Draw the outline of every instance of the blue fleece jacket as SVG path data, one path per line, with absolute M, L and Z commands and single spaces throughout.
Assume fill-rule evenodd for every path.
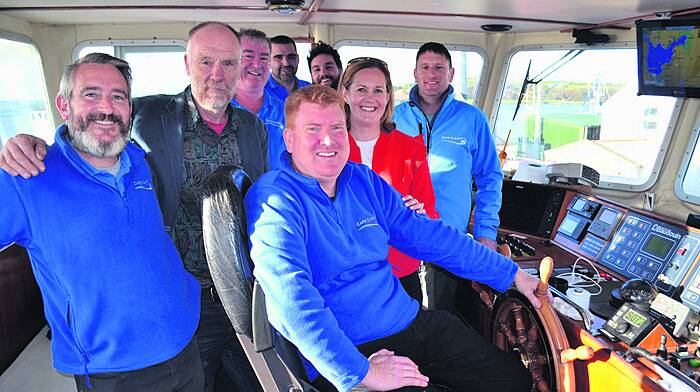
M 501 206 L 501 192 L 503 177 L 495 145 L 486 119 L 483 113 L 473 106 L 455 99 L 451 85 L 441 107 L 430 122 L 418 105 L 418 87 L 414 86 L 411 91 L 409 101 L 397 106 L 393 118 L 397 129 L 411 136 L 422 134 L 427 148 L 430 172 L 436 196 L 436 207 L 442 220 L 455 227 L 466 232 L 472 206 L 472 177 L 477 187 L 473 233 L 475 237 L 495 239 L 499 222 L 498 212 Z
M 402 331 L 415 319 L 419 306 L 404 290 L 387 260 L 389 245 L 413 257 L 432 261 L 461 276 L 482 282 L 500 291 L 508 289 L 518 268 L 514 262 L 492 251 L 450 226 L 414 213 L 404 206 L 400 194 L 366 166 L 348 162 L 337 180 L 337 191 L 334 201 L 325 194 L 317 180 L 298 174 L 290 167 L 287 154 L 281 171 L 271 171 L 260 177 L 247 193 L 245 201 L 249 225 L 254 274 L 265 291 L 269 320 L 280 333 L 297 346 L 305 358 L 341 391 L 349 390 L 364 378 L 369 368 L 369 362 L 354 346 Z M 313 369 L 309 369 L 311 378 L 315 376 Z
M 62 125 L 56 132 L 55 143 L 48 149 L 45 172 L 29 180 L 0 172 L 0 200 L 4 201 L 0 213 L 0 247 L 16 242 L 28 250 L 34 273 L 42 293 L 46 317 L 52 330 L 53 367 L 62 372 L 76 374 L 129 371 L 146 367 L 168 360 L 180 352 L 191 340 L 198 325 L 200 288 L 193 276 L 186 272 L 174 246 L 166 232 L 143 151 L 130 143 L 120 156 L 121 168 L 116 178 L 87 164 L 66 141 L 66 126 Z
M 265 86 L 265 92 L 273 95 L 280 100 L 284 102 L 289 94 L 284 86 L 276 82 L 271 74 Z M 304 87 L 309 85 L 312 83 L 296 78 L 295 78 L 296 89 Z
M 270 164 L 270 169 L 278 169 L 281 164 L 282 153 L 286 148 L 283 137 L 283 133 L 285 125 L 284 107 L 284 103 L 273 95 L 265 91 L 263 98 L 263 103 L 258 113 L 252 113 L 259 117 L 264 123 L 268 132 L 268 156 Z M 234 98 L 231 103 L 235 107 L 248 110 L 237 101 Z

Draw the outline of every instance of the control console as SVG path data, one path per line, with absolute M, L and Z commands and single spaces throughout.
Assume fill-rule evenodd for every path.
M 604 265 L 629 278 L 641 278 L 655 285 L 660 292 L 670 295 L 677 289 L 698 255 L 700 240 L 700 236 L 677 227 L 665 223 L 652 218 L 629 212 L 598 260 L 600 264 Z
M 652 284 L 662 293 L 672 297 L 682 284 L 700 254 L 700 234 L 688 231 L 685 227 L 680 227 L 588 197 L 576 195 L 571 200 L 567 208 L 566 214 L 556 231 L 555 241 L 576 252 L 595 261 L 627 278 L 640 278 Z M 700 308 L 700 271 L 694 271 L 693 277 L 686 286 L 689 291 L 683 300 Z

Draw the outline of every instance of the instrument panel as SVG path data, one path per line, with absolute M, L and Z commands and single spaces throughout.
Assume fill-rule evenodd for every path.
M 700 309 L 700 268 L 693 268 L 700 252 L 700 234 L 690 231 L 684 226 L 670 224 L 655 218 L 602 202 L 590 197 L 576 195 L 571 200 L 554 237 L 555 241 L 587 257 L 627 278 L 639 278 L 651 283 L 662 293 L 672 296 L 679 288 L 683 289 L 684 278 L 692 272 L 691 286 L 680 295 L 684 300 Z

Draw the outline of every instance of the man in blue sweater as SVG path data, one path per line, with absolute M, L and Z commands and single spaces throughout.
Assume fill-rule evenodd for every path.
M 74 374 L 78 391 L 147 390 L 170 391 L 201 391 L 204 385 L 202 369 L 194 334 L 198 323 L 200 290 L 196 279 L 184 269 L 175 247 L 166 232 L 144 151 L 128 142 L 131 115 L 130 70 L 127 63 L 108 55 L 92 53 L 71 64 L 63 74 L 56 105 L 65 123 L 57 129 L 54 142 L 45 157 L 47 168 L 43 174 L 28 180 L 0 172 L 0 200 L 4 201 L 0 214 L 0 249 L 14 241 L 28 249 L 35 276 L 42 292 L 46 317 L 53 332 L 52 350 L 54 367 L 61 372 Z
M 271 38 L 271 54 L 272 58 L 271 65 L 271 76 L 268 81 L 265 88 L 267 92 L 275 96 L 282 101 L 285 101 L 287 97 L 292 91 L 310 84 L 309 82 L 297 78 L 296 75 L 298 69 L 299 59 L 295 42 L 292 38 L 285 35 L 278 35 Z
M 498 213 L 501 206 L 501 190 L 503 177 L 495 145 L 485 115 L 475 107 L 456 99 L 451 84 L 454 74 L 449 51 L 441 43 L 429 42 L 418 48 L 414 73 L 416 84 L 410 91 L 409 101 L 398 105 L 393 117 L 398 129 L 412 136 L 422 135 L 425 142 L 433 186 L 436 194 L 436 207 L 443 221 L 466 233 L 472 207 L 472 178 L 477 188 L 474 210 L 473 234 L 477 241 L 496 251 L 496 236 L 499 223 Z M 451 310 L 454 305 L 456 282 L 453 277 L 438 270 L 430 274 L 428 302 L 430 308 Z
M 241 44 L 241 70 L 234 97 L 231 102 L 234 107 L 245 109 L 259 117 L 266 125 L 268 137 L 268 154 L 271 169 L 277 169 L 280 165 L 282 152 L 284 151 L 283 131 L 284 127 L 284 103 L 265 88 L 267 82 L 270 77 L 270 60 L 271 44 L 265 33 L 259 30 L 251 29 L 243 29 L 239 32 Z
M 389 390 L 412 387 L 404 390 L 433 390 L 430 381 L 449 386 L 456 391 L 528 391 L 532 388 L 529 374 L 517 360 L 489 344 L 453 315 L 445 311 L 424 311 L 403 289 L 386 259 L 390 245 L 411 256 L 434 261 L 456 274 L 484 283 L 501 292 L 514 284 L 537 307 L 542 306 L 534 295 L 538 280 L 524 272 L 514 263 L 439 220 L 430 220 L 405 207 L 400 194 L 365 166 L 347 162 L 349 153 L 348 137 L 341 98 L 330 87 L 315 85 L 292 92 L 285 106 L 286 126 L 284 136 L 288 154 L 281 169 L 264 174 L 248 192 L 245 201 L 248 218 L 254 273 L 265 291 L 269 320 L 278 331 L 295 345 L 310 364 L 307 369 L 312 380 L 319 372 L 323 377 L 315 378 L 314 385 L 321 389 L 347 391 L 360 384 L 372 390 Z
M 213 284 L 208 267 L 202 237 L 200 189 L 201 181 L 221 165 L 234 164 L 242 167 L 253 181 L 269 168 L 267 153 L 268 143 L 267 130 L 261 120 L 247 110 L 232 107 L 231 103 L 239 76 L 239 64 L 241 60 L 240 42 L 237 32 L 227 24 L 209 21 L 198 24 L 190 30 L 185 65 L 192 84 L 178 95 L 153 95 L 134 99 L 132 113 L 132 136 L 148 153 L 146 158 L 157 184 L 156 191 L 166 230 L 171 233 L 187 271 L 193 274 L 201 284 L 201 317 L 196 336 L 205 376 L 205 392 L 221 388 L 251 392 L 262 390 L 236 336 Z M 18 135 L 7 140 L 0 153 L 0 167 L 12 175 L 35 176 L 44 171 L 46 167 L 42 161 L 46 153 L 46 145 L 43 140 L 29 135 Z

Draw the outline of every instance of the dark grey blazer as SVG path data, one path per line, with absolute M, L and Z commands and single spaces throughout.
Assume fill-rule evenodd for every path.
M 137 98 L 133 100 L 132 138 L 147 152 L 147 159 L 157 187 L 156 189 L 165 224 L 168 230 L 175 224 L 179 197 L 179 191 L 182 181 L 182 151 L 183 141 L 182 137 L 185 120 L 187 101 L 185 95 L 189 88 L 177 95 L 156 95 Z M 268 147 L 268 135 L 264 123 L 256 116 L 245 110 L 231 107 L 234 116 L 238 119 L 240 151 L 242 156 L 243 168 L 253 181 L 270 168 L 267 153 Z

